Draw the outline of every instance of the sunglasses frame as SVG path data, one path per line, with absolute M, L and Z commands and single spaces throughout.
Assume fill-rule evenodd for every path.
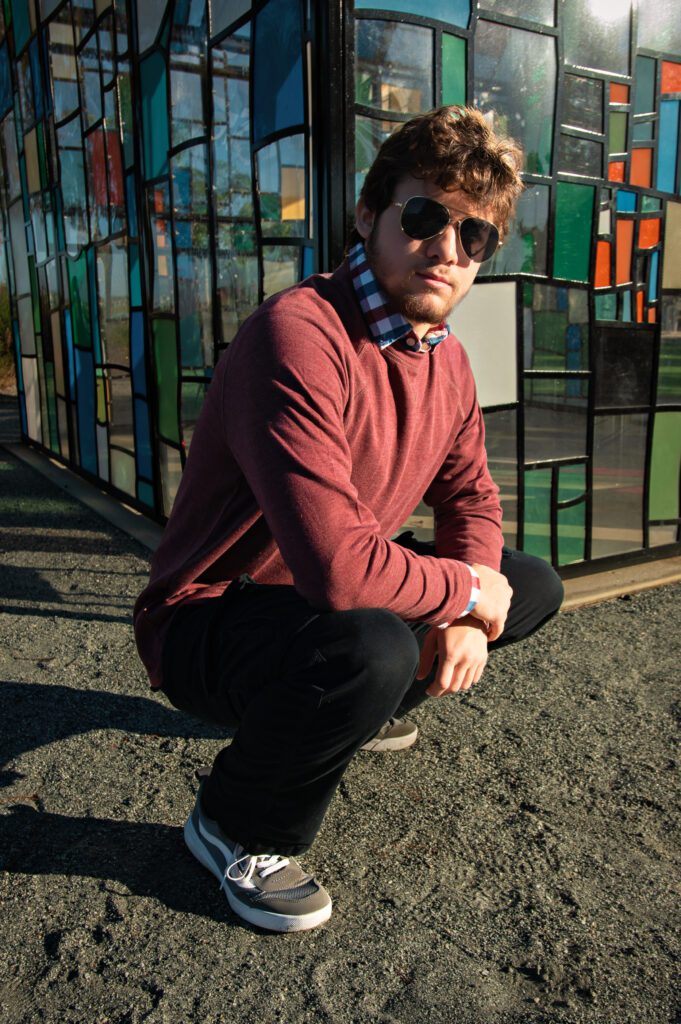
M 456 220 L 449 209 L 445 205 L 430 197 L 416 195 L 410 197 L 402 203 L 393 201 L 390 205 L 398 208 L 402 211 L 400 215 L 400 226 L 403 233 L 414 241 L 428 241 L 439 236 L 451 225 L 455 228 L 458 238 L 468 257 L 474 262 L 483 263 L 490 259 L 503 243 L 499 234 L 499 229 L 491 222 L 483 218 L 466 215 Z M 434 204 L 447 214 L 447 223 L 439 230 L 434 233 L 423 238 L 416 238 L 405 229 L 403 223 L 403 212 L 408 203 L 415 199 L 419 199 Z M 468 220 L 479 221 L 492 227 L 496 233 L 498 241 L 492 253 L 483 260 L 476 260 L 474 256 L 467 252 L 463 244 L 461 233 L 461 225 Z

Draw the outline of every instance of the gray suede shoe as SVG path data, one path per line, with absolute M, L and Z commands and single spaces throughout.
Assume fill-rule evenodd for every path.
M 395 717 L 391 717 L 372 739 L 363 745 L 360 749 L 365 751 L 376 752 L 387 752 L 405 749 L 413 745 L 418 735 L 418 727 L 407 719 L 402 719 Z

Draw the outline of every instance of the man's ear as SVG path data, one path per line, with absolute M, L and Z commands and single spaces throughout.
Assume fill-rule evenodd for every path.
M 356 229 L 362 238 L 366 240 L 369 236 L 373 227 L 375 218 L 375 214 L 369 210 L 362 198 L 360 198 L 357 203 L 355 225 Z

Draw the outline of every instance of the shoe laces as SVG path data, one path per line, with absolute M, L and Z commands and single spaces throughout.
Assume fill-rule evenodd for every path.
M 256 871 L 259 877 L 263 879 L 285 868 L 289 863 L 289 858 L 274 854 L 265 854 L 253 855 L 244 853 L 230 864 L 225 872 L 225 877 L 232 881 L 244 883 L 249 882 Z

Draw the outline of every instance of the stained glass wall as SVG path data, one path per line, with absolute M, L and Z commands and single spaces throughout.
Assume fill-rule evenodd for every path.
M 681 203 L 678 156 L 681 97 L 681 9 L 675 0 L 559 0 L 430 0 L 336 0 L 0 0 L 0 284 L 8 287 L 23 436 L 148 514 L 161 518 L 169 513 L 203 398 L 219 354 L 260 300 L 315 270 L 331 269 L 343 251 L 346 229 L 363 176 L 384 136 L 415 113 L 441 103 L 474 103 L 526 148 L 525 187 L 510 236 L 452 319 L 474 365 L 486 417 L 490 463 L 502 493 L 508 541 L 564 566 L 679 541 L 679 466 L 681 459 Z M 413 523 L 427 534 L 431 513 L 421 506 Z
M 353 200 L 381 140 L 402 121 L 439 103 L 472 103 L 485 112 L 493 125 L 521 141 L 525 151 L 525 189 L 509 236 L 451 320 L 471 357 L 485 414 L 489 461 L 503 498 L 507 541 L 561 566 L 678 542 L 681 447 L 681 216 L 678 120 L 681 100 L 681 7 L 673 0 L 572 0 L 555 3 L 551 0 L 439 0 L 426 6 L 413 0 L 355 0 L 354 165 L 346 187 Z M 427 508 L 419 507 L 412 524 L 424 533 L 431 527 Z

